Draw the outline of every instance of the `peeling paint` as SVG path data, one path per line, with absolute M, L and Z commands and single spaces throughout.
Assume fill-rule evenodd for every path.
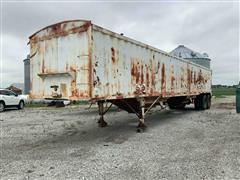
M 52 93 L 50 85 L 59 85 L 58 93 L 65 97 L 73 100 L 97 98 L 102 99 L 113 99 L 130 98 L 142 96 L 160 96 L 164 97 L 194 94 L 211 91 L 211 70 L 170 55 L 157 49 L 107 30 L 93 24 L 89 21 L 67 21 L 55 24 L 42 29 L 31 36 L 29 40 L 30 44 L 30 50 L 31 86 L 31 97 L 49 97 Z

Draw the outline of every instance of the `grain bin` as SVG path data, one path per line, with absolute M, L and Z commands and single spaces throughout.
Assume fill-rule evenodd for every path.
M 28 55 L 26 59 L 23 60 L 24 64 L 24 94 L 29 94 L 30 88 L 30 56 Z
M 206 67 L 210 69 L 210 63 L 211 59 L 209 57 L 207 53 L 203 53 L 203 54 L 190 49 L 190 48 L 187 47 L 183 45 L 179 45 L 179 46 L 170 52 L 170 54 L 176 56 L 190 61 L 200 65 Z

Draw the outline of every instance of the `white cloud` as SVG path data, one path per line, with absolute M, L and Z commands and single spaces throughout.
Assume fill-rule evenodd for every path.
M 226 3 L 227 2 L 211 3 L 202 2 L 194 3 L 175 3 L 171 2 L 149 3 L 145 2 L 137 3 L 115 3 L 65 3 L 61 2 L 57 3 L 36 2 L 32 3 L 21 2 L 17 3 L 9 3 L 3 2 L 3 47 L 3 77 L 4 87 L 13 82 L 23 82 L 23 60 L 28 53 L 28 37 L 36 31 L 48 25 L 61 21 L 69 19 L 86 19 L 91 20 L 96 24 L 114 31 L 123 33 L 127 36 L 154 46 L 165 51 L 170 51 L 180 44 L 183 44 L 192 49 L 201 52 L 207 52 L 212 59 L 213 79 L 213 83 L 236 84 L 239 80 L 239 15 L 238 17 L 239 9 L 238 3 L 234 2 Z

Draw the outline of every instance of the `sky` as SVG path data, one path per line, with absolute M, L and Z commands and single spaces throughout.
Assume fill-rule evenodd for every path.
M 184 1 L 166 1 L 156 2 L 142 1 L 136 2 L 130 1 L 120 2 L 74 2 L 60 1 L 56 2 L 24 1 L 26 2 L 8 1 L 3 1 L 1 5 L 1 56 L 0 63 L 1 87 L 6 87 L 13 83 L 24 81 L 24 67 L 23 60 L 29 52 L 28 39 L 30 35 L 46 26 L 65 20 L 80 19 L 91 20 L 93 23 L 118 33 L 122 33 L 126 36 L 148 44 L 164 51 L 169 52 L 181 44 L 200 53 L 207 53 L 211 59 L 211 65 L 213 77 L 212 84 L 225 84 L 230 85 L 238 83 L 240 79 L 239 42 L 239 2 L 235 1 L 228 2 L 218 1 L 209 2 L 203 1 L 188 2 Z

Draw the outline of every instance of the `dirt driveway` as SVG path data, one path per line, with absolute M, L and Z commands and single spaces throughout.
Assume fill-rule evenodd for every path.
M 235 114 L 234 97 L 215 99 L 214 104 L 210 110 L 202 111 L 196 111 L 191 107 L 181 111 L 160 111 L 156 109 L 146 118 L 147 131 L 143 133 L 136 133 L 137 118 L 133 115 L 122 111 L 119 112 L 113 111 L 105 115 L 109 126 L 105 128 L 98 128 L 96 123 L 98 116 L 97 109 L 85 110 L 81 107 L 49 108 L 26 108 L 22 111 L 14 110 L 10 110 L 0 114 L 1 137 L 0 141 L 1 155 L 0 159 L 1 167 L 0 179 L 7 179 L 119 179 L 222 179 L 240 179 L 240 114 Z

